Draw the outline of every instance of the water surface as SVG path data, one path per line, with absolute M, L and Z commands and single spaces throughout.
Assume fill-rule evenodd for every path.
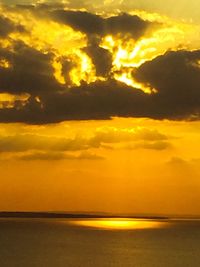
M 183 267 L 200 267 L 200 221 L 167 221 L 161 220 L 155 221 L 151 220 L 111 219 L 85 219 L 81 220 L 59 219 L 0 219 L 0 266 L 3 267 L 103 267 L 168 267 L 178 266 Z

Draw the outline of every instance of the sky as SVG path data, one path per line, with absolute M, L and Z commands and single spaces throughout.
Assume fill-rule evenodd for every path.
M 200 86 L 200 24 L 198 12 L 200 4 L 195 0 L 166 1 L 147 0 L 129 1 L 95 0 L 44 1 L 0 1 L 0 173 L 0 211 L 56 211 L 79 212 L 101 212 L 127 214 L 200 215 L 200 172 L 199 168 L 200 160 Z

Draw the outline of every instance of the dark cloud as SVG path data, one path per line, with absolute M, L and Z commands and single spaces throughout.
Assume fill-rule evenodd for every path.
M 23 107 L 19 102 L 16 102 L 13 108 L 8 108 L 0 109 L 0 122 L 22 122 L 36 124 L 52 123 L 67 120 L 109 119 L 115 116 L 122 117 L 147 117 L 157 119 L 198 119 L 200 110 L 200 91 L 199 87 L 200 81 L 200 70 L 199 66 L 200 52 L 196 51 L 191 52 L 187 51 L 178 51 L 176 52 L 168 52 L 164 55 L 143 64 L 139 69 L 134 72 L 135 77 L 141 82 L 157 89 L 157 93 L 149 95 L 126 85 L 108 78 L 108 80 L 103 82 L 99 81 L 90 84 L 82 83 L 81 86 L 68 89 L 62 92 L 56 89 L 57 85 L 51 76 L 38 73 L 39 69 L 46 71 L 45 66 L 50 66 L 46 62 L 47 55 L 43 55 L 44 59 L 35 57 L 34 60 L 39 61 L 39 66 L 33 70 L 32 76 L 36 79 L 31 81 L 30 86 L 27 80 L 27 88 L 31 87 L 28 92 L 37 92 L 42 92 L 40 98 L 40 103 L 33 95 Z M 19 78 L 18 73 L 14 73 L 12 77 Z M 5 78 L 0 71 L 0 80 Z M 12 85 L 15 85 L 16 81 L 11 80 Z M 23 71 L 26 71 L 23 64 Z M 43 84 L 44 88 L 40 86 Z
M 49 53 L 45 54 L 37 50 L 26 45 L 22 42 L 16 42 L 13 46 L 13 52 L 5 49 L 0 49 L 0 57 L 4 58 L 10 62 L 11 66 L 10 68 L 6 68 L 0 67 L 0 91 L 11 93 L 21 93 L 25 92 L 35 95 L 44 91 L 49 91 L 57 89 L 61 89 L 54 77 L 54 71 L 51 62 L 53 54 Z
M 115 35 L 118 34 L 125 35 L 123 34 L 128 34 L 136 39 L 143 35 L 145 31 L 150 24 L 150 22 L 145 21 L 135 15 L 130 15 L 125 13 L 107 18 L 104 18 L 98 15 L 83 11 L 60 10 L 56 10 L 52 12 L 52 18 L 58 22 L 66 24 L 70 26 L 74 29 L 90 35 L 94 34 L 102 36 L 104 35 L 111 34 Z
M 112 67 L 112 57 L 111 53 L 107 50 L 103 48 L 102 48 L 95 44 L 92 44 L 85 48 L 84 50 L 92 60 L 93 64 L 95 65 L 96 71 L 96 75 L 99 76 L 106 76 L 109 74 Z
M 64 77 L 65 81 L 66 84 L 70 84 L 71 83 L 70 74 L 69 76 L 70 70 L 74 67 L 76 67 L 75 63 L 71 60 L 66 57 L 62 57 L 60 60 L 61 66 L 62 64 L 61 73 L 63 77 Z
M 94 13 L 92 6 L 94 6 L 93 3 L 77 0 L 78 1 L 72 0 L 65 4 L 57 2 L 49 2 L 33 5 L 28 5 L 18 4 L 15 8 L 22 11 L 27 10 L 31 11 L 35 16 L 39 16 L 41 18 L 45 18 L 49 17 L 57 22 L 68 25 L 77 31 L 81 31 L 89 36 L 94 35 L 103 36 L 109 34 L 116 35 L 118 34 L 123 35 L 127 35 L 127 34 L 136 39 L 142 36 L 147 28 L 154 23 L 143 19 L 136 15 L 131 15 L 127 13 L 121 13 L 107 18 L 101 15 Z M 86 11 L 80 11 L 83 6 L 87 6 Z M 97 8 L 97 1 L 95 1 L 95 5 Z M 102 5 L 102 1 L 99 1 L 99 4 Z
M 123 38 L 127 34 L 137 39 L 141 36 L 150 24 L 138 17 L 126 14 L 121 14 L 109 18 L 105 18 L 88 12 L 63 10 L 55 6 L 50 9 L 47 4 L 36 8 L 43 10 L 46 14 L 59 22 L 64 23 L 87 34 L 88 38 L 88 45 L 82 50 L 88 54 L 96 68 L 96 75 L 106 77 L 107 81 L 99 81 L 89 84 L 82 82 L 80 86 L 74 87 L 67 87 L 72 84 L 68 73 L 75 65 L 71 60 L 62 56 L 58 59 L 62 66 L 61 71 L 66 83 L 65 85 L 60 84 L 54 76 L 52 61 L 55 56 L 51 51 L 44 53 L 21 42 L 13 42 L 12 50 L 0 48 L 0 59 L 8 61 L 11 67 L 6 68 L 0 65 L 0 93 L 20 94 L 27 93 L 31 96 L 26 102 L 15 101 L 12 108 L 6 101 L 4 108 L 0 108 L 0 122 L 22 122 L 32 124 L 54 123 L 69 120 L 81 120 L 110 119 L 114 117 L 145 117 L 157 119 L 199 119 L 200 109 L 200 50 L 194 51 L 170 51 L 165 54 L 145 63 L 133 72 L 134 79 L 157 90 L 157 92 L 150 95 L 146 94 L 140 90 L 128 86 L 123 83 L 113 80 L 111 71 L 112 63 L 112 56 L 109 51 L 99 46 L 101 37 L 106 34 L 122 34 Z M 1 32 L 0 25 L 0 35 L 5 35 L 14 29 L 11 22 L 3 17 L 2 25 L 5 24 L 5 32 Z
M 75 30 L 76 30 L 89 34 L 97 34 L 102 35 L 104 32 L 104 19 L 100 16 L 84 11 L 80 11 L 62 10 L 56 10 L 52 12 L 52 18 L 61 23 L 62 23 L 66 24 L 70 26 Z
M 10 20 L 9 19 L 2 16 L 0 16 L 0 37 L 5 37 L 12 32 L 21 32 L 21 33 L 25 32 L 25 28 L 21 25 L 18 25 L 14 23 Z
M 200 106 L 200 66 L 199 62 L 200 58 L 200 50 L 194 51 L 188 51 L 182 50 L 180 51 L 171 51 L 151 61 L 145 63 L 134 73 L 134 77 L 139 81 L 152 87 L 157 89 L 158 93 L 153 95 L 151 98 L 152 103 L 151 112 L 148 117 L 159 118 L 178 119 L 196 116 L 199 118 Z
M 148 115 L 147 109 L 150 96 L 139 90 L 136 90 L 116 81 L 109 80 L 105 82 L 97 82 L 89 84 L 83 84 L 79 87 L 69 89 L 62 93 L 54 92 L 44 94 L 40 97 L 42 104 L 42 106 L 35 98 L 31 97 L 25 106 L 17 109 L 16 105 L 12 108 L 0 109 L 0 122 L 24 122 L 34 124 L 52 123 L 67 120 L 79 120 L 102 119 L 109 119 L 114 116 L 125 117 L 133 116 L 138 117 L 144 117 Z
M 130 14 L 123 13 L 123 14 L 116 16 L 111 17 L 107 19 L 106 20 L 106 32 L 110 34 L 129 34 L 133 36 L 136 39 L 143 35 L 145 31 L 149 24 L 150 23 L 143 20 L 139 17 L 135 15 L 128 15 Z

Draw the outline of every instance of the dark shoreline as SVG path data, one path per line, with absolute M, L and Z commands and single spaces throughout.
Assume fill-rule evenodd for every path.
M 92 219 L 92 218 L 96 219 L 100 218 L 104 219 L 108 218 L 117 218 L 121 219 L 125 218 L 136 219 L 163 220 L 167 220 L 171 218 L 168 217 L 162 216 L 151 216 L 131 215 L 118 215 L 110 214 L 112 215 L 106 214 L 100 214 L 80 213 L 68 213 L 48 212 L 12 212 L 2 211 L 4 212 L 0 212 L 0 218 L 72 218 L 76 219 L 81 218 L 85 218 Z
M 152 220 L 200 220 L 200 217 L 196 216 L 188 215 L 183 216 L 173 215 L 168 215 L 168 216 L 145 214 L 146 215 L 140 214 L 122 214 L 124 215 L 118 214 L 98 213 L 82 212 L 84 213 L 78 212 L 71 213 L 65 212 L 53 212 L 49 211 L 45 212 L 37 212 L 17 211 L 1 211 L 0 214 L 0 218 L 20 218 L 24 219 L 29 218 L 34 218 L 43 219 L 41 218 L 57 219 L 61 218 L 66 219 L 82 219 L 80 218 L 87 219 L 115 219 L 127 219 L 127 218 L 131 219 Z

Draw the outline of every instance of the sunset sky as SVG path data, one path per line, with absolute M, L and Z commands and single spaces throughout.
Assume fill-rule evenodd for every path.
M 103 0 L 31 1 L 0 0 L 0 175 L 0 210 L 14 211 L 58 211 L 81 212 L 102 212 L 140 214 L 157 214 L 200 215 L 200 69 L 200 2 L 196 0 L 163 1 L 159 0 Z

